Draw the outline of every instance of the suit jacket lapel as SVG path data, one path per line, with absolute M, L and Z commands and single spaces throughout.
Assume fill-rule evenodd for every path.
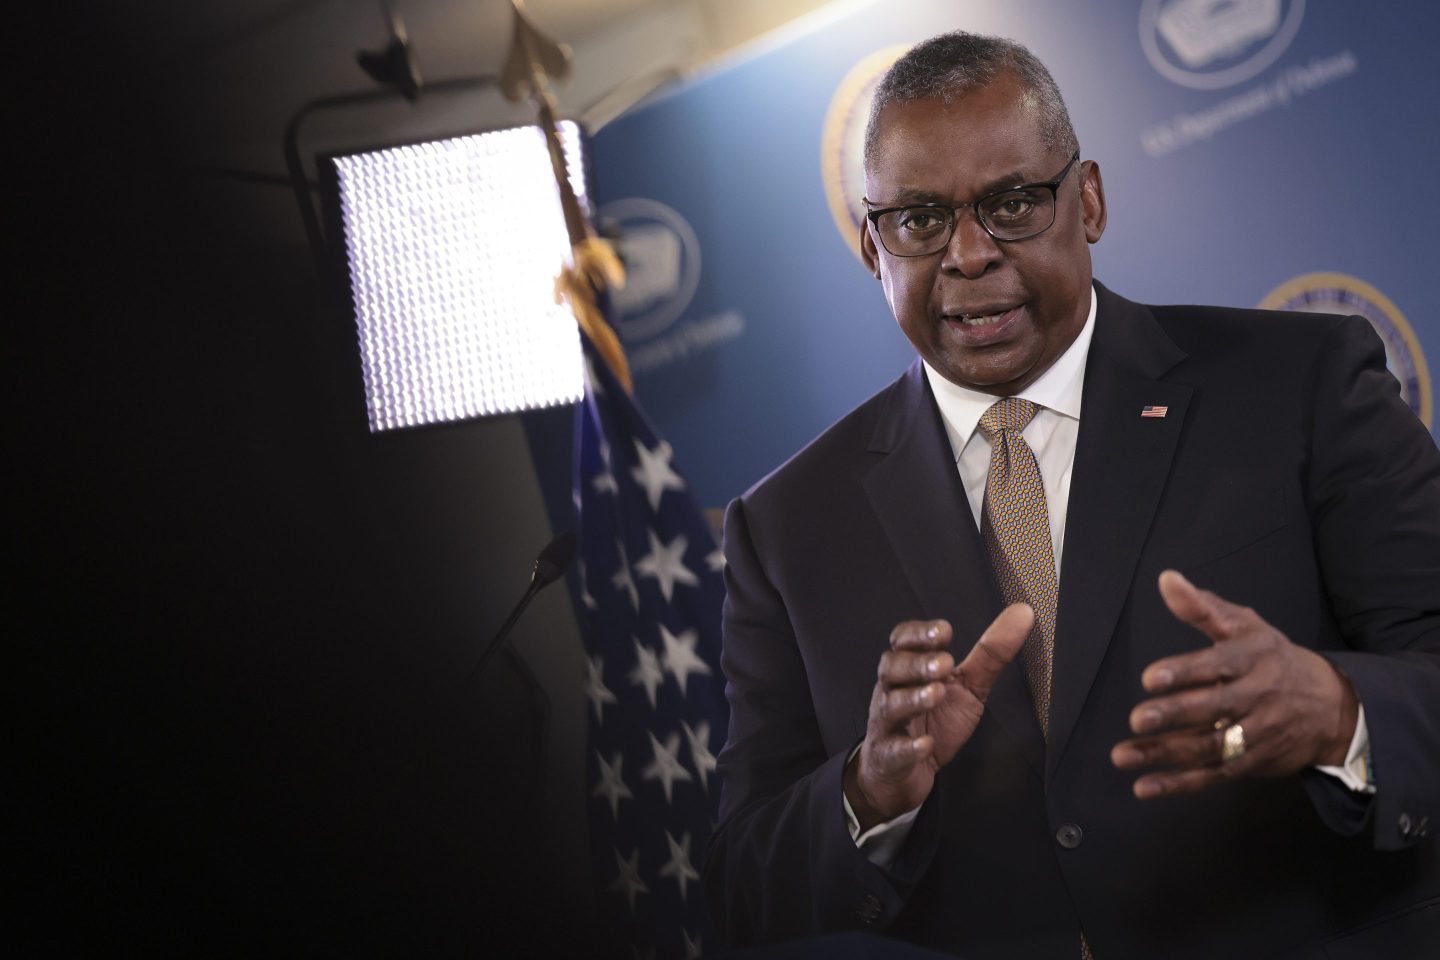
M 1098 307 L 1095 333 L 1087 361 L 1078 441 L 1069 497 L 1060 585 L 1047 773 L 1052 775 L 1067 745 L 1131 588 L 1139 556 L 1148 535 L 1182 429 L 1191 388 L 1158 379 L 1185 357 L 1144 306 L 1122 299 L 1097 284 Z M 1167 407 L 1164 417 L 1141 417 L 1145 406 Z
M 921 364 L 917 361 L 894 391 L 872 439 L 870 450 L 885 454 L 864 476 L 863 486 L 899 562 L 922 605 L 915 617 L 943 617 L 951 622 L 955 636 L 952 653 L 960 661 L 1001 608 L 1001 599 Z M 986 712 L 998 721 L 1039 777 L 1044 768 L 1044 743 L 1020 664 L 1012 664 L 1003 670 L 988 700 Z

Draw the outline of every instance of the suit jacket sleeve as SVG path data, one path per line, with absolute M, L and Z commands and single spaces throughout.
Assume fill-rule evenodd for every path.
M 745 502 L 737 499 L 727 511 L 725 531 L 726 579 L 724 668 L 731 707 L 731 730 L 718 764 L 723 784 L 719 825 L 709 847 L 704 883 L 718 929 L 734 946 L 882 923 L 897 912 L 933 853 L 937 802 L 926 803 L 895 863 L 888 870 L 871 863 L 850 838 L 843 813 L 841 779 L 852 745 L 828 755 L 818 728 L 804 664 L 787 618 L 784 602 L 768 578 L 750 530 Z
M 1377 849 L 1398 849 L 1420 842 L 1427 818 L 1440 826 L 1440 582 L 1440 458 L 1433 441 L 1399 397 L 1378 339 L 1365 320 L 1353 317 L 1333 329 L 1315 376 L 1308 493 L 1317 553 L 1332 614 L 1349 649 L 1326 654 L 1350 680 L 1366 710 L 1377 794 L 1367 803 L 1313 774 L 1306 778 L 1321 817 L 1343 834 L 1371 830 Z

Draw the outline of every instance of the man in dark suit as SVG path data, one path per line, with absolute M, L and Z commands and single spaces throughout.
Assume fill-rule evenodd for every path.
M 708 852 L 705 885 L 720 928 L 737 945 L 860 927 L 975 957 L 1421 956 L 1440 940 L 1440 756 L 1440 453 L 1399 397 L 1378 340 L 1363 319 L 1133 304 L 1092 281 L 1089 249 L 1106 227 L 1105 195 L 1097 164 L 1082 158 L 1058 89 L 1036 58 L 1009 41 L 951 33 L 915 47 L 881 80 L 867 133 L 864 256 L 920 358 L 902 378 L 843 419 L 729 508 L 724 656 L 733 720 L 721 758 L 721 822 Z

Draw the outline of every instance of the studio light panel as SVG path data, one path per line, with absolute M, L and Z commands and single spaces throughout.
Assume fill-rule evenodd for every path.
M 543 136 L 534 126 L 333 157 L 372 432 L 556 405 L 578 400 L 582 392 L 582 360 L 576 323 L 568 308 L 555 304 L 555 278 L 571 247 Z M 561 126 L 570 184 L 585 203 L 579 129 L 567 121 Z

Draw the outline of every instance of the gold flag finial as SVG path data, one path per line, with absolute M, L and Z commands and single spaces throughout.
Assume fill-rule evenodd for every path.
M 549 88 L 549 80 L 564 80 L 570 73 L 570 50 L 541 32 L 525 17 L 523 0 L 510 0 L 515 14 L 512 44 L 499 80 L 503 94 L 516 103 L 528 96 L 534 100 L 550 158 L 571 245 L 571 262 L 562 265 L 556 284 L 556 301 L 568 303 L 580 326 L 627 391 L 633 391 L 632 379 L 621 343 L 599 308 L 597 292 L 622 286 L 625 272 L 617 254 L 606 241 L 597 237 L 570 184 L 560 137 L 555 103 Z
M 529 96 L 548 97 L 548 82 L 569 79 L 571 53 L 567 46 L 552 39 L 535 26 L 525 14 L 523 0 L 510 0 L 514 11 L 512 41 L 500 78 L 500 85 L 503 95 L 512 102 L 519 102 Z
M 625 283 L 624 267 L 608 241 L 591 236 L 573 248 L 574 263 L 563 266 L 556 283 L 556 301 L 569 304 L 581 328 L 627 392 L 633 392 L 633 380 L 623 348 L 616 333 L 606 321 L 596 299 L 596 290 L 620 288 Z

